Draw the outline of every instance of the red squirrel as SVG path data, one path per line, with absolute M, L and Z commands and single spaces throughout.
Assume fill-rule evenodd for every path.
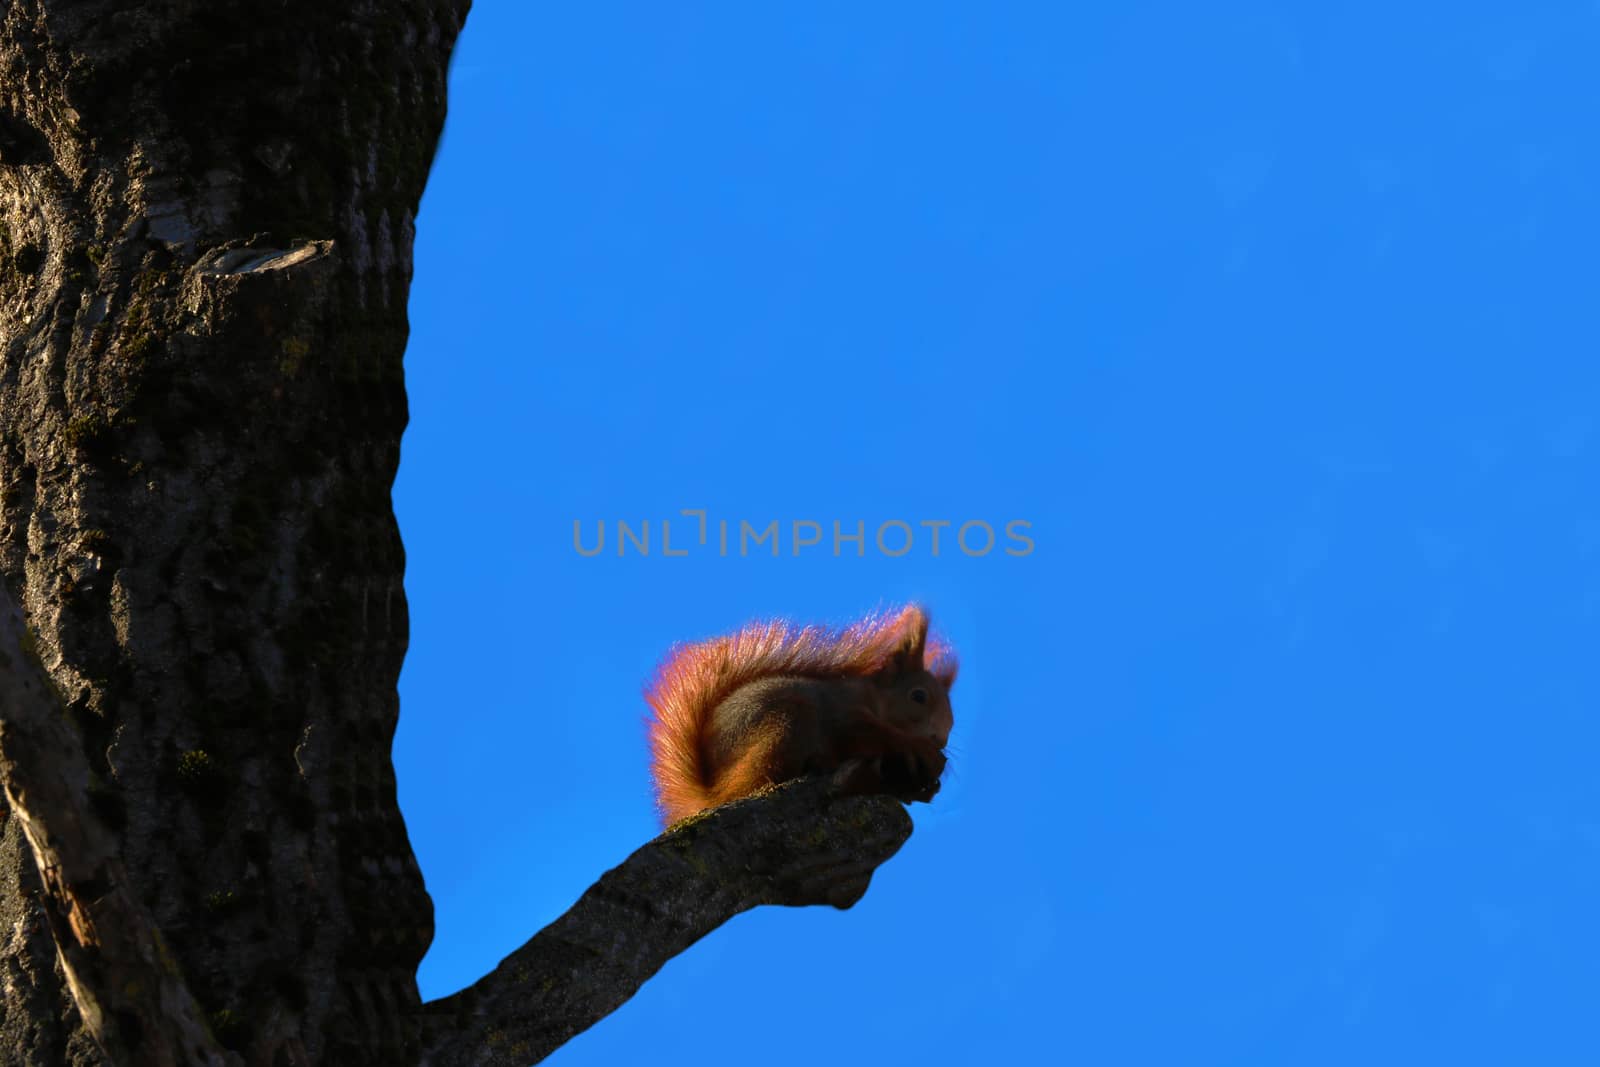
M 894 613 L 873 615 L 841 629 L 793 625 L 781 620 L 752 623 L 728 636 L 674 647 L 660 666 L 645 696 L 654 712 L 648 728 L 657 803 L 664 826 L 780 782 L 812 774 L 832 773 L 843 792 L 890 794 L 904 801 L 928 801 L 938 792 L 953 715 L 948 693 L 956 677 L 956 657 L 945 643 L 928 637 L 928 615 L 920 606 L 910 605 Z

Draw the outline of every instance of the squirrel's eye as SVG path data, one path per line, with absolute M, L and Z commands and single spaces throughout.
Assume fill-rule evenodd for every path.
M 915 688 L 910 691 L 909 696 L 912 701 L 922 705 L 928 703 L 928 695 L 927 691 L 921 688 Z

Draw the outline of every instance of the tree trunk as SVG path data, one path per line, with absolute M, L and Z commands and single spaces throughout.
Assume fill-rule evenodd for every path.
M 407 414 L 402 372 L 415 212 L 444 117 L 447 62 L 469 0 L 9 0 L 0 25 L 0 770 L 0 1065 L 380 1065 L 530 1063 L 616 1006 L 668 958 L 733 914 L 760 903 L 850 905 L 911 830 L 903 809 L 885 798 L 836 798 L 823 787 L 787 790 L 728 808 L 644 848 L 482 982 L 435 1005 L 420 1005 L 414 972 L 432 937 L 432 910 L 398 810 L 390 751 L 407 629 L 402 547 L 388 498 Z
M 447 60 L 467 9 L 466 0 L 181 0 L 136 4 L 99 0 L 12 0 L 0 33 L 0 570 L 33 629 L 37 651 L 80 734 L 95 811 L 119 836 L 124 866 L 220 1042 L 254 1063 L 401 1064 L 415 1044 L 416 967 L 431 938 L 433 911 L 400 819 L 389 752 L 397 714 L 396 682 L 407 639 L 402 550 L 389 499 L 406 412 L 402 368 L 415 213 L 444 115 Z M 62 981 L 17 819 L 0 838 L 0 907 L 13 921 L 0 964 L 10 977 L 0 1040 L 11 1064 L 101 1063 Z

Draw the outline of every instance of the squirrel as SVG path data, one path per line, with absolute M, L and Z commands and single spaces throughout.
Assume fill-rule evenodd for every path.
M 958 667 L 953 651 L 942 640 L 930 638 L 928 613 L 915 603 L 894 612 L 871 615 L 846 627 L 795 626 L 783 620 L 755 622 L 728 636 L 673 647 L 644 693 L 653 713 L 648 723 L 656 801 L 666 827 L 701 811 L 750 794 L 766 786 L 812 774 L 831 773 L 841 793 L 885 793 L 906 801 L 929 801 L 939 790 L 953 718 L 949 695 Z

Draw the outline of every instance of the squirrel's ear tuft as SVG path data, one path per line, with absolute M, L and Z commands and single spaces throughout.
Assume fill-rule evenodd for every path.
M 926 612 L 918 605 L 910 605 L 901 612 L 892 625 L 901 632 L 900 640 L 890 657 L 890 667 L 897 673 L 909 673 L 923 670 L 929 624 Z

